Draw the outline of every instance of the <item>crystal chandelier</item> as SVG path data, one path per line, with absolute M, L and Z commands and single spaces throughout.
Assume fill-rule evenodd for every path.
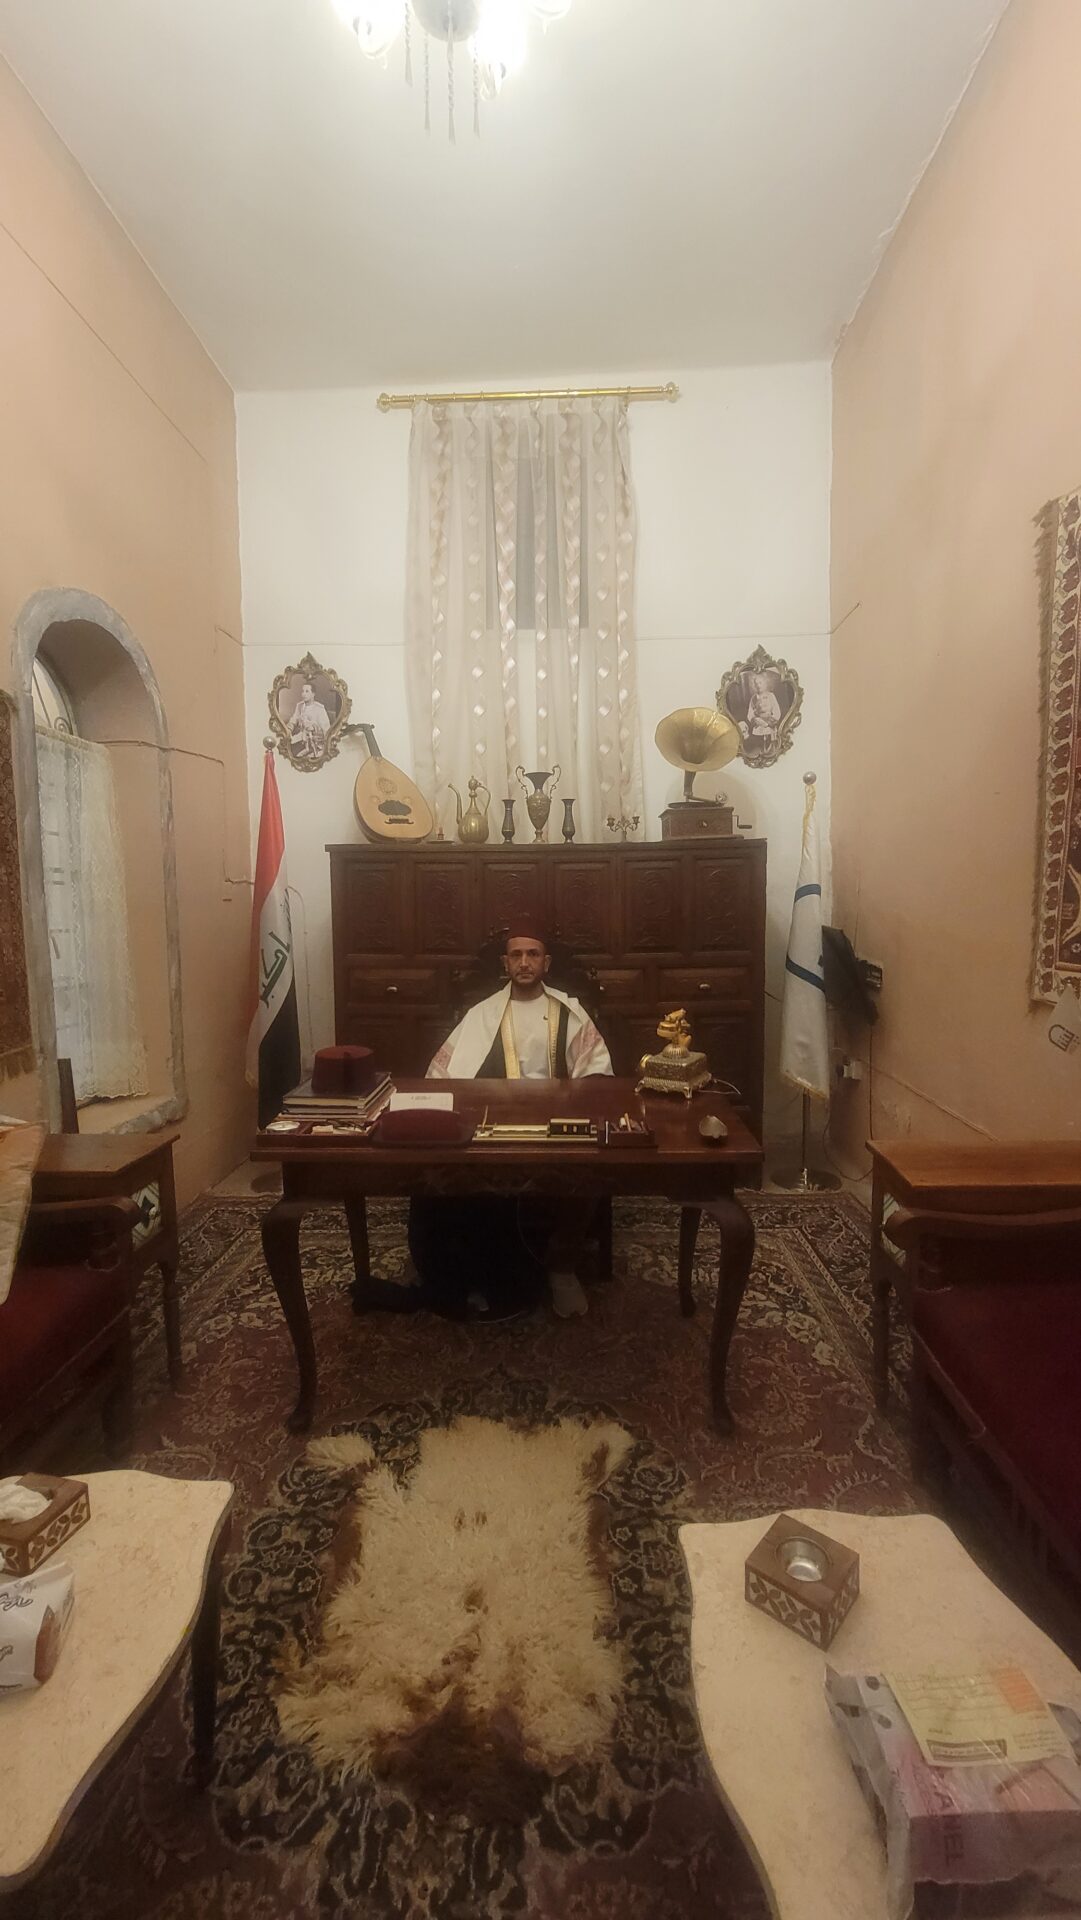
M 545 27 L 568 13 L 573 0 L 330 0 L 335 12 L 355 34 L 365 56 L 384 63 L 399 38 L 404 41 L 405 79 L 412 86 L 414 47 L 418 34 L 423 38 L 422 63 L 426 131 L 430 131 L 432 42 L 445 46 L 449 139 L 455 140 L 456 78 L 456 48 L 464 42 L 468 57 L 474 132 L 480 133 L 480 101 L 498 95 L 506 79 L 524 63 L 528 49 L 528 31 L 531 18 Z

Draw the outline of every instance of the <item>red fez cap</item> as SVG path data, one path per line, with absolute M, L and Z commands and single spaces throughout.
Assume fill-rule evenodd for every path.
M 538 917 L 527 914 L 519 914 L 511 917 L 506 930 L 505 941 L 520 938 L 537 940 L 548 950 L 547 934 Z

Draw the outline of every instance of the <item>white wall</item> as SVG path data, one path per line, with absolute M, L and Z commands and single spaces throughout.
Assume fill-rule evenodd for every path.
M 825 364 L 698 371 L 681 376 L 678 404 L 638 404 L 631 409 L 632 460 L 639 515 L 638 619 L 640 689 L 648 834 L 658 838 L 660 811 L 681 789 L 681 776 L 662 761 L 651 741 L 658 720 L 678 705 L 711 704 L 724 671 L 760 643 L 796 668 L 804 688 L 803 717 L 792 747 L 775 768 L 751 774 L 739 761 L 714 779 L 768 843 L 767 1127 L 773 1137 L 794 1127 L 794 1102 L 775 1086 L 776 1016 L 799 845 L 805 769 L 817 771 L 822 842 L 828 848 L 830 371 Z M 257 821 L 268 690 L 275 675 L 309 649 L 349 684 L 354 718 L 373 722 L 386 755 L 408 769 L 411 762 L 402 653 L 409 414 L 379 414 L 374 390 L 237 396 L 244 634 L 253 821 Z M 299 774 L 277 758 L 291 883 L 297 893 L 297 947 L 306 946 L 308 987 L 301 981 L 302 1022 L 310 998 L 312 1043 L 334 1038 L 326 842 L 358 840 L 351 791 L 364 749 L 347 741 L 338 758 L 317 774 Z M 493 802 L 493 832 L 502 811 Z M 530 374 L 520 384 L 546 384 Z

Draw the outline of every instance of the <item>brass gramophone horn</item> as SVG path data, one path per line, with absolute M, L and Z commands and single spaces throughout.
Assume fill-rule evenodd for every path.
M 656 730 L 655 743 L 666 761 L 684 772 L 684 802 L 694 802 L 693 783 L 696 772 L 718 770 L 738 756 L 741 736 L 736 725 L 717 709 L 706 707 L 678 709 L 661 720 Z

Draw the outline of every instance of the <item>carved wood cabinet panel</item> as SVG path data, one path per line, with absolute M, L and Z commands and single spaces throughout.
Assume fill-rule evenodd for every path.
M 656 1021 L 674 1006 L 687 1007 L 695 1044 L 707 1053 L 713 1071 L 739 1087 L 737 1106 L 760 1137 L 762 1109 L 766 842 L 734 836 L 729 840 L 679 846 L 647 844 L 462 848 L 431 844 L 385 852 L 362 844 L 330 846 L 336 1041 L 372 1045 L 385 1067 L 403 1074 L 420 1074 L 461 1012 L 458 983 L 486 937 L 521 911 L 535 915 L 574 950 L 597 977 L 596 1013 L 618 1073 L 633 1074 L 641 1054 L 656 1047 Z

